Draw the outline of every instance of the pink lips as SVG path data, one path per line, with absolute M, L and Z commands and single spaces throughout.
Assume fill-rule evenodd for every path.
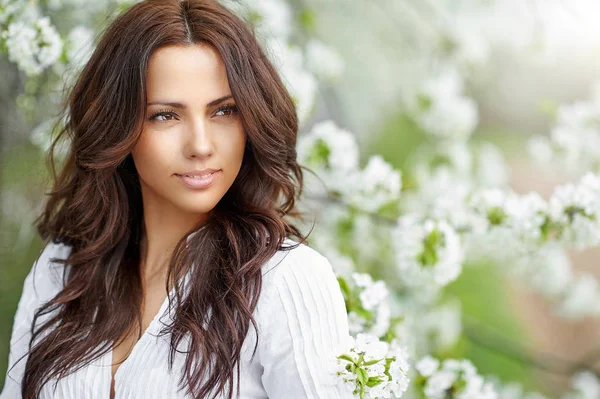
M 204 189 L 212 185 L 221 173 L 221 170 L 219 170 L 205 176 L 197 177 L 193 177 L 189 175 L 182 175 L 176 174 L 175 176 L 181 180 L 184 184 L 190 188 L 195 189 Z

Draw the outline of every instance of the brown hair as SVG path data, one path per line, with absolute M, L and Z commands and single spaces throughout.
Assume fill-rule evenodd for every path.
M 139 245 L 143 208 L 139 181 L 130 153 L 140 135 L 146 111 L 145 74 L 151 54 L 161 46 L 206 43 L 215 47 L 223 59 L 232 91 L 247 135 L 247 146 L 240 172 L 230 189 L 210 213 L 207 222 L 189 232 L 178 242 L 169 265 L 167 292 L 174 286 L 179 305 L 172 324 L 160 333 L 171 332 L 170 369 L 179 343 L 188 333 L 190 345 L 180 383 L 193 397 L 204 398 L 216 388 L 215 397 L 229 387 L 227 397 L 232 398 L 233 370 L 237 365 L 237 382 L 240 374 L 240 351 L 251 322 L 258 331 L 253 315 L 262 285 L 261 266 L 279 250 L 298 246 L 282 247 L 285 237 L 294 236 L 302 243 L 307 242 L 298 229 L 284 219 L 285 215 L 303 219 L 294 204 L 302 191 L 302 169 L 296 162 L 297 116 L 293 101 L 248 25 L 215 0 L 146 0 L 131 7 L 108 26 L 86 66 L 82 70 L 63 105 L 64 122 L 47 153 L 54 184 L 44 210 L 35 223 L 43 240 L 63 243 L 72 247 L 68 258 L 58 262 L 72 266 L 64 288 L 51 300 L 35 312 L 34 327 L 38 317 L 56 310 L 56 314 L 32 334 L 22 387 L 23 399 L 37 398 L 43 385 L 53 378 L 61 378 L 105 354 L 110 348 L 91 351 L 106 340 L 118 340 L 131 328 L 131 319 L 141 326 L 142 284 L 139 269 Z M 70 143 L 58 177 L 55 168 L 54 150 L 61 137 Z M 192 263 L 198 266 L 193 269 L 189 294 L 183 300 L 177 283 Z M 211 316 L 205 330 L 201 323 L 209 312 Z M 45 332 L 49 334 L 33 346 L 34 340 Z

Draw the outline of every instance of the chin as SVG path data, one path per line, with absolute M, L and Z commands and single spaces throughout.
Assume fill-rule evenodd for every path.
M 205 214 L 213 210 L 216 205 L 217 204 L 209 204 L 205 205 L 199 204 L 183 204 L 179 205 L 179 207 L 183 212 L 191 214 L 196 214 L 198 215 Z

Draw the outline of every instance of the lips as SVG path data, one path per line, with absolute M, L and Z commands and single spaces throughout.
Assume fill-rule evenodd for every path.
M 216 172 L 220 171 L 220 169 L 216 170 L 218 169 L 206 168 L 208 169 L 200 170 L 194 170 L 176 174 L 176 175 L 181 176 L 185 176 L 191 178 L 199 178 L 206 177 Z
M 216 170 L 216 171 L 206 174 L 201 175 L 196 173 L 197 174 L 175 174 L 178 179 L 188 187 L 194 189 L 202 189 L 210 187 L 213 183 L 220 175 L 221 170 Z
M 216 173 L 216 172 L 217 171 L 209 173 L 200 175 L 198 174 L 178 174 L 178 176 L 184 176 L 189 178 L 198 179 L 206 178 Z

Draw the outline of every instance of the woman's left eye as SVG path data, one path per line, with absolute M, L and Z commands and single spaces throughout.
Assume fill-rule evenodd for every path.
M 216 111 L 217 115 L 220 112 L 224 112 L 226 114 L 222 115 L 218 115 L 219 116 L 232 116 L 238 113 L 238 110 L 236 105 L 231 104 L 218 108 Z

